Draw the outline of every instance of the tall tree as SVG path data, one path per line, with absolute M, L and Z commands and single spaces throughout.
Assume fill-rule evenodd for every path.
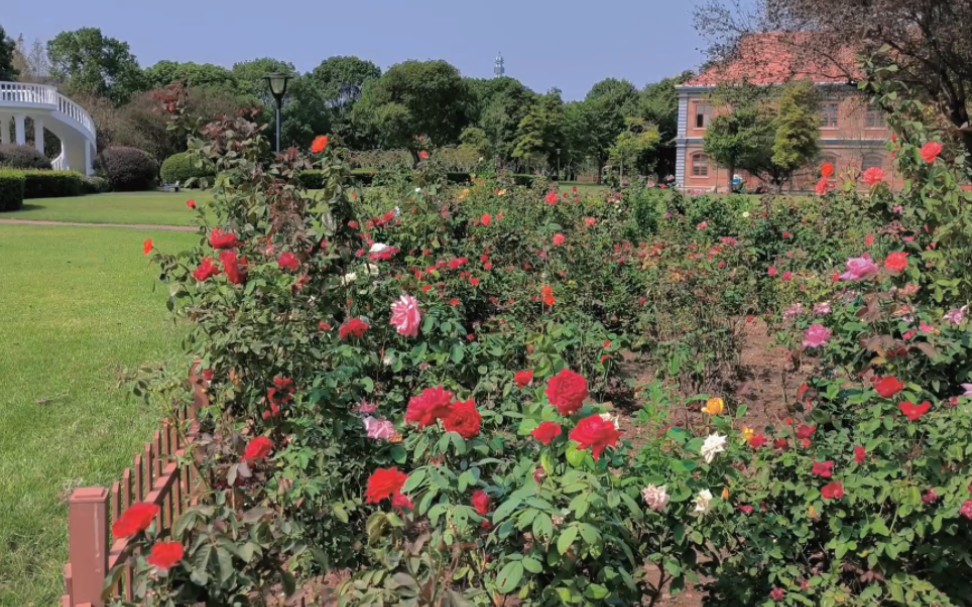
M 972 2 L 950 0 L 758 0 L 751 6 L 742 5 L 738 0 L 712 0 L 697 10 L 697 26 L 711 39 L 713 55 L 721 59 L 739 48 L 739 40 L 749 33 L 772 31 L 801 32 L 806 34 L 781 36 L 780 40 L 791 54 L 819 63 L 826 60 L 831 67 L 844 69 L 850 82 L 875 76 L 863 73 L 853 59 L 860 54 L 869 57 L 879 68 L 894 65 L 896 70 L 891 76 L 895 83 L 903 87 L 897 95 L 908 97 L 919 96 L 927 105 L 928 116 L 937 115 L 968 152 L 972 153 L 972 129 L 970 125 L 970 96 L 972 92 L 972 39 L 968 34 L 972 29 Z
M 736 170 L 742 169 L 762 178 L 763 174 L 772 168 L 772 157 L 775 134 L 774 115 L 767 99 L 771 93 L 769 89 L 744 84 L 722 86 L 712 95 L 714 105 L 719 108 L 731 108 L 731 111 L 721 111 L 713 118 L 706 131 L 704 143 L 704 152 L 720 165 L 728 169 L 729 187 Z
M 75 31 L 62 32 L 48 42 L 47 47 L 52 77 L 66 86 L 71 93 L 87 93 L 107 97 L 117 105 L 124 103 L 136 93 L 146 88 L 143 74 L 127 43 L 105 36 L 98 28 L 83 28 Z
M 267 75 L 278 72 L 293 75 L 297 73 L 293 64 L 285 61 L 264 57 L 235 63 L 232 68 L 232 72 L 237 82 L 237 89 L 240 94 L 259 101 L 267 106 L 271 106 L 274 102 L 265 79 Z
M 0 26 L 0 80 L 7 81 L 11 81 L 16 79 L 18 72 L 14 65 L 14 56 L 16 45 L 15 41 L 8 36 L 2 26 Z
M 49 79 L 50 68 L 45 47 L 39 40 L 35 40 L 28 50 L 23 34 L 17 38 L 14 54 L 14 66 L 18 73 L 17 79 L 22 82 L 43 83 Z
M 326 59 L 307 75 L 306 86 L 295 89 L 294 104 L 298 105 L 307 125 L 306 129 L 314 130 L 327 126 L 328 131 L 341 136 L 347 144 L 354 146 L 361 144 L 354 131 L 351 117 L 354 106 L 360 98 L 365 84 L 382 76 L 380 68 L 372 62 L 352 56 L 337 56 Z
M 560 155 L 565 147 L 564 128 L 564 104 L 559 90 L 553 89 L 538 100 L 520 122 L 516 144 L 511 155 L 532 169 L 556 168 L 560 161 Z
M 647 173 L 654 169 L 655 158 L 653 153 L 661 141 L 661 136 L 657 126 L 640 118 L 635 117 L 626 119 L 626 128 L 618 137 L 609 151 L 609 158 L 612 164 L 618 168 L 620 177 L 624 177 L 625 171 L 630 175 L 638 172 Z
M 488 94 L 481 99 L 485 105 L 480 114 L 479 124 L 489 140 L 490 147 L 502 164 L 511 159 L 516 142 L 520 123 L 537 101 L 537 95 L 517 80 L 512 78 L 505 77 L 489 80 Z
M 773 148 L 772 163 L 788 178 L 795 171 L 802 168 L 815 159 L 819 152 L 818 138 L 821 121 L 819 110 L 820 95 L 815 86 L 809 81 L 798 81 L 786 87 L 782 93 L 776 120 L 776 129 Z
M 235 91 L 237 87 L 237 79 L 233 72 L 224 67 L 211 64 L 199 64 L 192 62 L 178 62 L 163 60 L 145 70 L 145 77 L 148 84 L 151 88 L 161 88 L 180 81 L 191 87 L 212 87 L 227 91 Z
M 625 128 L 625 116 L 633 115 L 638 101 L 638 91 L 629 81 L 610 78 L 596 83 L 585 97 L 584 108 L 587 115 L 587 125 L 590 130 L 589 141 L 589 152 L 596 165 L 599 176 L 609 156 L 609 151 Z
M 409 61 L 393 66 L 379 78 L 365 83 L 361 97 L 352 112 L 354 124 L 374 136 L 383 147 L 409 149 L 416 158 L 420 147 L 419 137 L 427 136 L 433 145 L 446 145 L 456 143 L 461 132 L 468 124 L 469 91 L 457 69 L 444 61 Z

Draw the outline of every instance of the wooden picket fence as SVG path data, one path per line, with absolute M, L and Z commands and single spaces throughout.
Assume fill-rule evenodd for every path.
M 135 456 L 133 467 L 125 469 L 120 479 L 113 484 L 110 491 L 102 487 L 75 488 L 69 499 L 69 561 L 64 568 L 64 594 L 61 601 L 62 607 L 102 607 L 105 603 L 103 596 L 132 600 L 134 571 L 131 563 L 132 537 L 109 542 L 111 523 L 133 504 L 139 502 L 151 503 L 161 507 L 155 525 L 161 533 L 167 532 L 192 500 L 192 493 L 198 481 L 198 470 L 186 460 L 187 447 L 199 436 L 198 412 L 208 404 L 208 397 L 200 379 L 192 375 L 193 403 L 178 412 L 177 419 L 165 422 L 162 428 L 145 447 L 143 453 Z M 105 595 L 105 586 L 108 574 L 120 563 L 125 569 L 116 585 Z M 185 436 L 181 435 L 180 428 L 189 428 Z

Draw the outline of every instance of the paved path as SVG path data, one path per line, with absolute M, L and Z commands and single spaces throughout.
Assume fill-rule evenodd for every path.
M 190 226 L 181 226 L 138 224 L 92 223 L 51 221 L 35 220 L 4 219 L 0 219 L 0 225 L 27 225 L 34 226 L 63 227 L 122 228 L 138 230 L 192 232 L 197 231 L 197 228 Z

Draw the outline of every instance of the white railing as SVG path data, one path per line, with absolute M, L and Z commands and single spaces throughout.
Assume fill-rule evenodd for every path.
M 52 86 L 28 83 L 10 82 L 0 82 L 0 109 L 5 106 L 28 109 L 32 107 L 42 107 L 60 114 L 59 118 L 68 117 L 82 129 L 88 136 L 91 141 L 95 141 L 96 133 L 94 122 L 85 110 L 78 104 L 61 94 Z

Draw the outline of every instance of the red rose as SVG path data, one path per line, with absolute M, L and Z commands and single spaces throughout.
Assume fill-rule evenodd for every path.
M 246 446 L 244 457 L 244 461 L 249 462 L 253 462 L 263 460 L 270 452 L 273 448 L 273 443 L 269 438 L 261 436 L 254 439 Z
M 758 434 L 751 437 L 748 441 L 749 446 L 754 449 L 759 449 L 767 445 L 769 441 L 765 435 L 761 434 Z
M 222 251 L 219 257 L 228 281 L 233 284 L 237 285 L 246 284 L 247 265 L 245 259 L 239 259 L 236 251 Z
M 146 256 L 150 255 L 154 249 L 154 244 L 152 239 L 146 239 L 143 244 L 143 251 Z
M 448 415 L 444 418 L 444 426 L 446 431 L 451 432 L 455 432 L 465 439 L 469 440 L 476 437 L 480 434 L 481 428 L 482 418 L 473 400 L 461 402 L 457 402 L 453 404 Z
M 615 447 L 620 437 L 620 433 L 613 422 L 604 419 L 600 416 L 595 414 L 580 421 L 577 426 L 569 435 L 570 439 L 576 442 L 581 450 L 591 449 L 595 460 L 598 461 L 600 456 L 607 447 Z
M 370 329 L 370 325 L 363 321 L 357 318 L 353 318 L 340 326 L 339 331 L 339 337 L 341 340 L 345 340 L 351 337 L 359 339 Z
M 476 490 L 472 497 L 472 504 L 477 513 L 482 517 L 486 517 L 490 513 L 491 502 L 490 498 L 486 492 L 482 490 Z
M 184 555 L 184 550 L 182 544 L 178 542 L 164 542 L 155 544 L 152 548 L 151 553 L 147 560 L 148 563 L 159 569 L 167 570 L 177 565 L 182 559 Z
M 140 502 L 133 505 L 124 512 L 112 526 L 112 534 L 115 539 L 130 537 L 146 530 L 160 513 L 160 507 L 154 504 Z
M 818 462 L 813 461 L 812 475 L 824 478 L 832 478 L 832 474 L 834 465 L 833 461 Z
M 203 282 L 214 276 L 219 275 L 220 269 L 212 257 L 204 257 L 198 267 L 193 273 L 193 277 L 199 282 Z
M 928 164 L 933 164 L 943 150 L 943 146 L 940 143 L 934 142 L 927 142 L 921 149 L 921 155 L 924 161 Z
M 428 160 L 430 156 L 428 152 L 424 150 L 423 150 L 419 152 L 419 156 L 421 160 Z
M 491 215 L 487 213 L 482 215 L 480 221 L 481 225 L 485 227 L 489 227 L 492 223 L 492 219 Z
M 438 419 L 444 419 L 450 415 L 454 397 L 452 393 L 440 386 L 435 388 L 428 388 L 418 395 L 410 399 L 406 412 L 406 423 L 416 423 L 422 428 L 434 425 Z
M 552 287 L 544 285 L 541 290 L 541 296 L 544 304 L 549 307 L 553 307 L 555 305 L 556 301 Z
M 784 450 L 788 449 L 789 445 L 788 441 L 783 438 L 779 438 L 774 441 L 774 447 L 777 449 Z
M 329 144 L 329 138 L 326 136 L 317 136 L 312 143 L 311 150 L 313 154 L 320 154 L 324 152 L 327 148 Z
M 219 228 L 215 228 L 210 235 L 210 244 L 213 249 L 230 249 L 238 247 L 240 244 L 235 234 L 223 231 Z
M 545 200 L 546 204 L 553 206 L 557 205 L 559 201 L 559 198 L 556 192 L 551 192 L 547 194 Z
M 829 500 L 842 499 L 845 495 L 842 483 L 838 482 L 831 482 L 823 487 L 821 490 L 822 499 Z
M 867 454 L 865 448 L 861 446 L 857 446 L 854 450 L 854 455 L 855 461 L 858 465 L 862 465 L 866 462 Z
M 414 509 L 414 503 L 409 497 L 399 492 L 392 497 L 392 507 L 397 510 L 402 511 Z
M 524 370 L 515 373 L 514 380 L 518 387 L 523 388 L 531 384 L 534 378 L 534 372 L 531 370 Z
M 820 173 L 823 178 L 829 178 L 833 176 L 834 172 L 834 165 L 830 162 L 826 162 L 821 166 Z
M 278 258 L 278 266 L 280 269 L 287 270 L 294 272 L 298 270 L 300 263 L 297 257 L 292 252 L 285 252 Z
M 912 422 L 918 421 L 922 417 L 930 410 L 931 404 L 928 400 L 919 405 L 909 402 L 904 402 L 899 405 L 899 408 L 904 415 Z
M 580 409 L 584 401 L 589 395 L 587 380 L 575 372 L 565 369 L 556 376 L 550 379 L 546 393 L 550 403 L 558 409 L 562 415 L 569 416 Z
M 186 206 L 190 209 L 196 209 L 197 204 L 195 200 L 189 200 L 186 202 Z
M 896 377 L 891 376 L 880 379 L 875 382 L 874 387 L 877 392 L 882 398 L 889 399 L 893 397 L 906 387 Z
M 400 492 L 408 479 L 407 475 L 399 471 L 396 467 L 385 469 L 378 469 L 369 477 L 366 492 L 366 503 L 376 504 L 386 499 L 391 498 Z
M 554 422 L 542 422 L 531 434 L 537 441 L 546 446 L 562 434 L 562 427 L 558 424 Z
M 906 270 L 908 266 L 908 252 L 893 252 L 888 255 L 885 262 L 885 268 L 894 273 L 900 273 Z
M 796 435 L 798 439 L 804 440 L 808 440 L 812 439 L 814 435 L 816 430 L 815 426 L 802 425 L 797 428 Z
M 562 234 L 558 233 L 552 237 L 552 242 L 554 246 L 560 246 L 564 244 L 567 238 Z

